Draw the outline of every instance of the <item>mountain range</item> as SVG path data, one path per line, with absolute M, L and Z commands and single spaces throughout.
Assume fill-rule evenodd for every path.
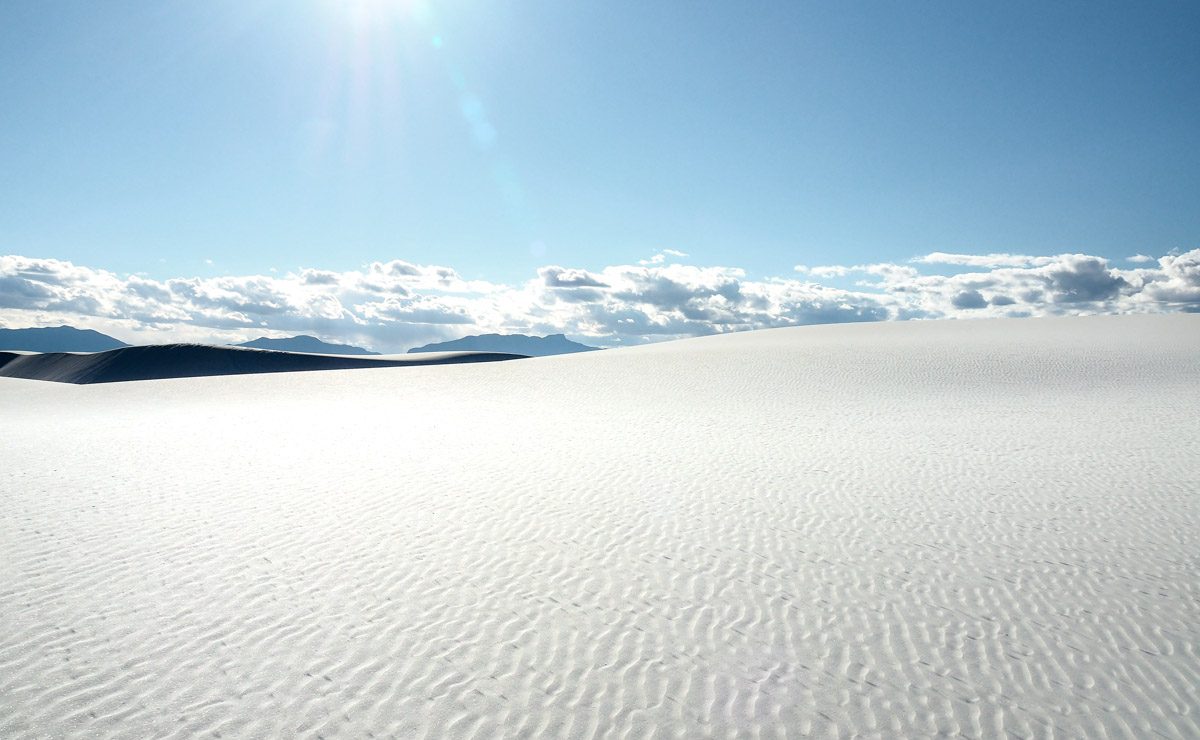
M 13 329 L 0 329 L 0 350 L 10 350 L 40 352 L 99 352 L 126 347 L 128 345 L 110 336 L 88 329 L 83 330 L 68 326 Z
M 469 336 L 409 349 L 409 353 L 468 351 L 499 353 L 528 356 L 544 356 L 591 351 L 600 349 L 567 339 L 563 334 L 554 334 L 542 337 L 519 334 L 504 335 L 495 333 Z M 68 326 L 42 328 L 0 329 L 0 351 L 28 351 L 46 353 L 81 352 L 101 352 L 131 346 L 112 337 L 90 329 L 83 330 Z M 307 334 L 284 338 L 263 337 L 231 346 L 298 353 L 365 356 L 376 356 L 381 353 L 354 346 L 323 341 Z
M 262 337 L 236 345 L 242 347 L 281 351 L 317 354 L 353 355 L 379 355 L 379 353 L 355 346 L 325 342 L 309 335 L 299 335 L 294 337 L 277 339 Z
M 592 351 L 600 348 L 589 346 L 569 340 L 562 334 L 554 334 L 543 337 L 531 336 L 520 334 L 507 335 L 495 334 L 469 336 L 454 340 L 429 344 L 411 349 L 409 353 L 441 352 L 446 351 L 476 351 L 495 352 L 533 356 L 543 356 Z

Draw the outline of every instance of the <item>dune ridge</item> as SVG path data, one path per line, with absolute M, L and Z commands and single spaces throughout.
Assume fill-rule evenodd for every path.
M 1200 737 L 1200 436 L 1200 315 L 1090 318 L 840 325 L 773 330 L 509 363 L 206 378 L 77 387 L 0 377 L 6 432 L 0 467 L 0 737 L 618 737 Z
M 89 354 L 61 353 L 32 354 L 0 352 L 0 376 L 78 384 L 86 384 L 193 377 L 269 373 L 488 362 L 519 359 L 521 355 L 475 352 L 443 353 L 437 356 L 416 359 L 405 356 L 327 355 L 236 347 L 189 344 L 169 344 L 127 347 Z

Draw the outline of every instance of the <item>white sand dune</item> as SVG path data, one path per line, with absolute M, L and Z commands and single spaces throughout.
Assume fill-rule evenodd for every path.
M 416 358 L 410 355 L 336 355 L 268 350 L 252 348 L 190 344 L 133 346 L 92 353 L 40 353 L 0 351 L 0 377 L 6 377 L 80 384 L 86 384 L 228 375 L 471 363 L 523 359 L 523 355 L 483 352 L 443 352 Z
M 827 326 L 752 332 L 629 349 L 490 364 L 221 377 L 83 386 L 0 378 L 5 430 L 0 460 L 0 737 L 834 737 L 838 736 L 1199 737 L 1200 713 L 1200 316 L 1175 315 Z

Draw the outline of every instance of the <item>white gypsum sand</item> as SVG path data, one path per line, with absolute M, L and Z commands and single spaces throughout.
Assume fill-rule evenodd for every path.
M 631 349 L 489 364 L 255 375 L 77 386 L 0 377 L 0 737 L 692 737 L 913 736 L 1200 737 L 1200 315 L 823 325 L 720 336 Z

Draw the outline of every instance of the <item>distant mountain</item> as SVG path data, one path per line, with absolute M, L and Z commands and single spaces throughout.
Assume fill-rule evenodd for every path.
M 42 352 L 100 352 L 129 346 L 110 336 L 91 330 L 81 330 L 68 326 L 58 327 L 11 329 L 0 329 L 0 350 L 12 350 Z
M 300 335 L 295 337 L 276 339 L 263 337 L 236 345 L 241 347 L 292 352 L 319 354 L 354 355 L 379 355 L 379 353 L 354 346 L 324 342 L 314 337 L 306 335 Z
M 519 334 L 508 335 L 494 334 L 468 336 L 454 340 L 426 345 L 410 349 L 408 353 L 417 353 L 451 351 L 474 351 L 497 352 L 533 356 L 543 356 L 591 351 L 599 349 L 569 340 L 562 334 L 555 334 L 544 337 L 531 336 Z

